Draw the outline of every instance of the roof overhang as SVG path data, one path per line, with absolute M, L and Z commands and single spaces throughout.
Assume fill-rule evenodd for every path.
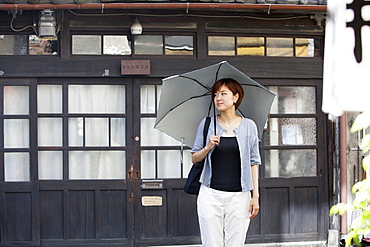
M 192 10 L 257 10 L 266 11 L 267 13 L 278 10 L 282 11 L 303 12 L 326 12 L 328 6 L 324 5 L 299 5 L 277 4 L 254 4 L 232 3 L 194 3 L 190 2 L 178 3 L 153 3 L 147 2 L 145 3 L 93 3 L 75 4 L 71 3 L 65 4 L 53 4 L 49 3 L 33 4 L 0 4 L 0 10 L 16 11 L 23 10 L 64 9 L 103 9 L 101 10 L 110 9 L 158 9 L 187 10 L 185 11 Z

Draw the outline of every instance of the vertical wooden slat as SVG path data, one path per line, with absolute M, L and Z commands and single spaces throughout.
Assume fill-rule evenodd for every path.
M 51 191 L 41 191 L 40 194 L 40 238 L 45 240 L 46 239 L 64 239 L 64 226 L 63 221 L 64 223 L 63 216 L 64 209 L 63 198 L 63 190 L 57 191 L 53 190 Z

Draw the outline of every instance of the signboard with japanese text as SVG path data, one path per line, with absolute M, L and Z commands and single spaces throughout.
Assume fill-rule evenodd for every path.
M 335 116 L 340 116 L 345 111 L 364 111 L 370 108 L 369 100 L 370 94 L 370 78 L 369 74 L 370 70 L 370 1 L 360 0 L 329 0 L 326 25 L 324 64 L 324 81 L 323 104 L 323 111 L 331 114 Z
M 121 60 L 121 75 L 150 75 L 150 60 Z

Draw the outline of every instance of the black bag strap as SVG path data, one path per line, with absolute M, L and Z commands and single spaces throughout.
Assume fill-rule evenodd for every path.
M 210 125 L 211 117 L 207 117 L 204 125 L 203 134 L 203 147 L 207 146 L 206 145 L 207 137 L 208 130 Z

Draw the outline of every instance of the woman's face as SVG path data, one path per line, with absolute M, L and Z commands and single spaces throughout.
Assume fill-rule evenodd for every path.
M 236 102 L 238 98 L 238 94 L 236 94 L 234 95 L 230 89 L 227 86 L 223 85 L 219 88 L 219 89 L 214 96 L 214 102 L 216 106 L 216 107 L 220 112 L 225 111 L 230 109 L 234 109 L 235 111 L 234 102 Z

